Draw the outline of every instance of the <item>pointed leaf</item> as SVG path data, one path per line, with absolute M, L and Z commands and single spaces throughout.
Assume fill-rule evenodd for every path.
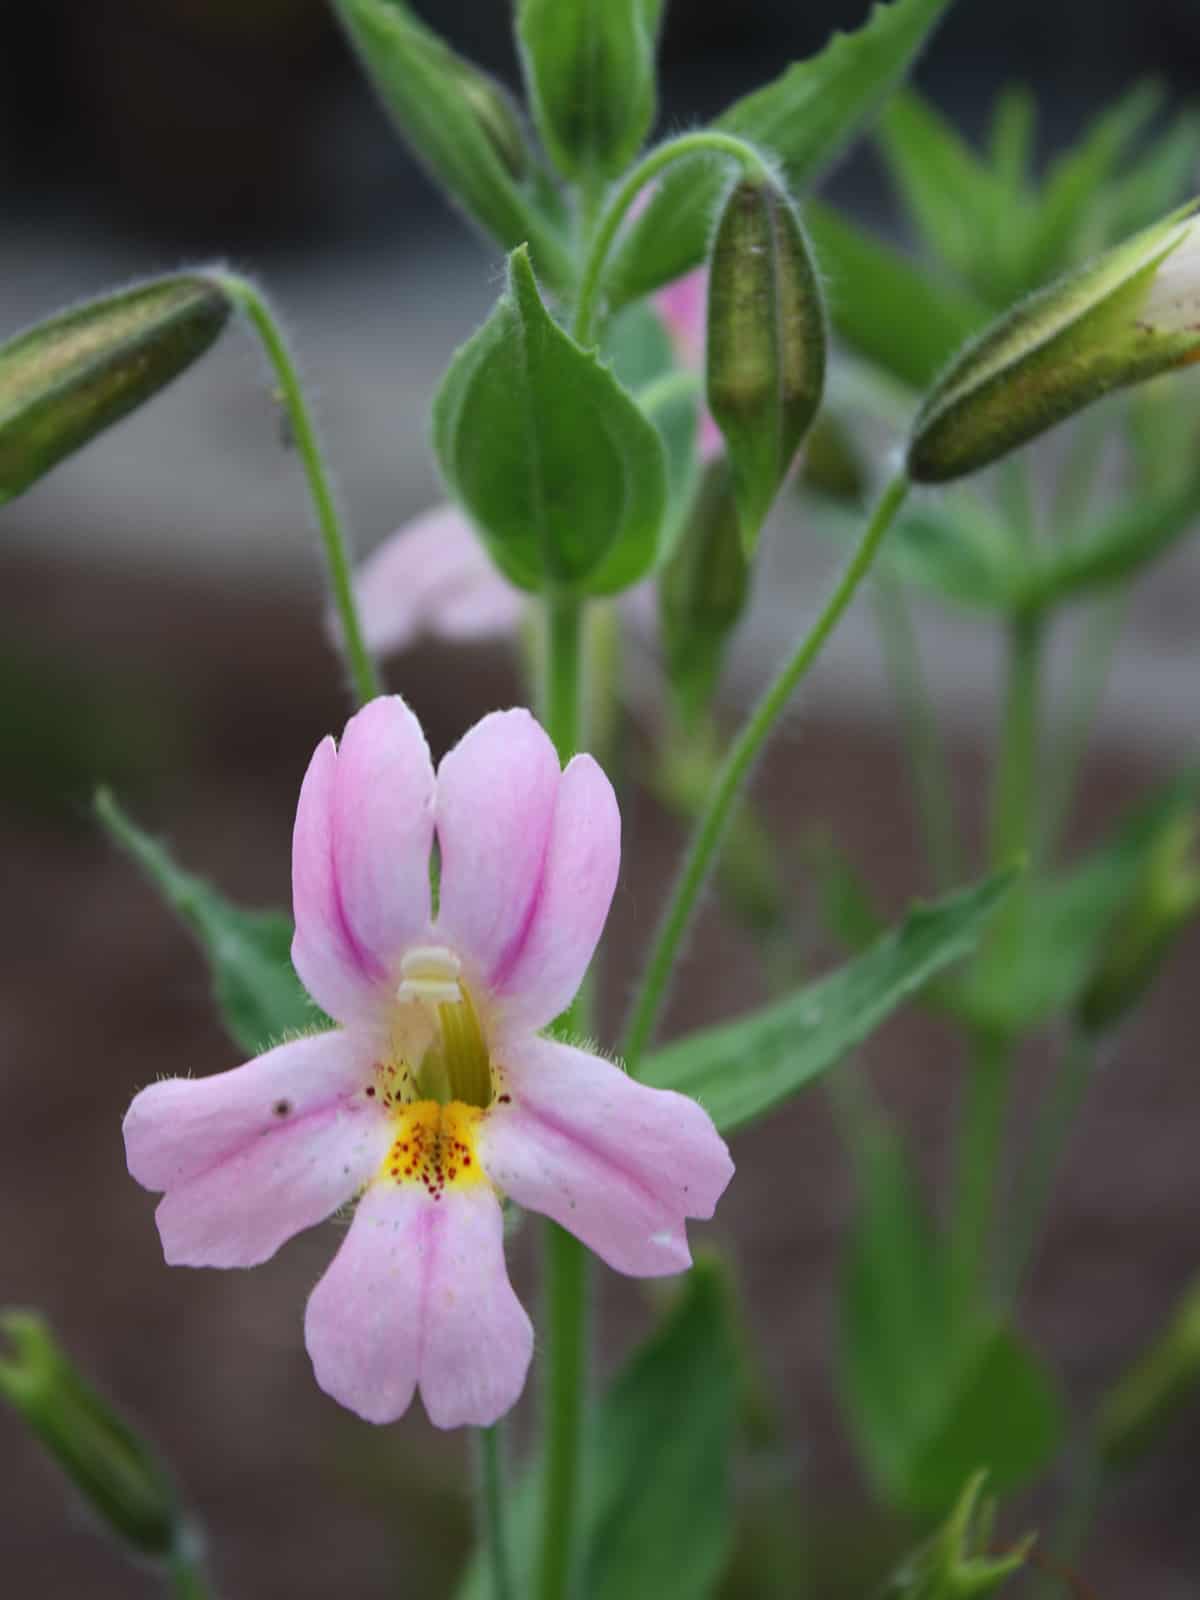
M 95 800 L 96 815 L 113 841 L 130 855 L 172 909 L 195 935 L 209 962 L 218 1009 L 230 1035 L 248 1055 L 258 1054 L 285 1034 L 330 1024 L 304 992 L 290 962 L 291 920 L 281 912 L 244 910 L 228 901 L 199 878 L 179 869 L 163 846 L 137 827 L 105 790 Z
M 785 1000 L 725 1024 L 698 1031 L 650 1055 L 640 1076 L 649 1084 L 686 1093 L 701 1101 L 722 1133 L 733 1131 L 782 1103 L 834 1065 L 937 974 L 972 951 L 996 907 L 1015 879 L 1008 871 L 930 905 L 916 906 L 900 926 L 877 939 L 864 953 L 830 975 L 801 989 Z
M 918 53 L 949 6 L 951 0 L 894 0 L 877 5 L 857 32 L 835 35 L 821 53 L 790 68 L 771 84 L 733 104 L 716 120 L 715 127 L 760 145 L 779 158 L 789 191 L 802 194 L 868 124 L 912 67 Z M 661 184 L 649 205 L 629 230 L 613 264 L 607 284 L 613 305 L 637 298 L 687 272 L 704 259 L 714 211 L 727 180 L 727 163 L 706 156 L 680 162 Z
M 583 349 L 557 325 L 542 301 L 524 249 L 510 257 L 509 290 L 481 330 L 456 355 L 434 403 L 434 445 L 446 480 L 475 522 L 497 565 L 514 584 L 532 591 L 550 587 L 582 594 L 616 592 L 638 581 L 655 563 L 665 520 L 667 493 L 664 446 L 656 429 L 594 353 Z
M 432 176 L 458 205 L 507 249 L 527 241 L 541 271 L 556 286 L 569 282 L 571 271 L 568 252 L 561 236 L 535 201 L 536 185 L 524 186 L 514 167 L 522 158 L 523 133 L 503 89 L 478 68 L 455 53 L 400 0 L 333 0 L 335 11 L 367 75 L 395 125 Z

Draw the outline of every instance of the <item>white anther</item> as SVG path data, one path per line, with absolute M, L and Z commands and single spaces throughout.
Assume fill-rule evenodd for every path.
M 402 981 L 396 993 L 398 1002 L 420 1001 L 433 1005 L 458 1002 L 463 998 L 457 978 L 461 970 L 461 962 L 450 949 L 440 946 L 424 946 L 411 948 L 403 958 L 401 964 Z

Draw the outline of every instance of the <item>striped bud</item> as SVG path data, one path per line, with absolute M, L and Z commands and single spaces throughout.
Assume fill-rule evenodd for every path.
M 165 1560 L 187 1534 L 172 1485 L 147 1445 L 83 1379 L 39 1316 L 31 1312 L 12 1311 L 0 1316 L 0 1334 L 7 1336 L 0 1346 L 0 1396 L 14 1407 L 103 1523 L 121 1542 L 143 1557 Z
M 29 330 L 0 347 L 0 503 L 19 495 L 63 459 L 154 395 L 208 349 L 224 327 L 232 304 L 218 284 L 204 277 L 183 275 L 155 280 L 66 312 Z
M 824 310 L 809 247 L 796 212 L 787 195 L 770 182 L 745 178 L 733 189 L 722 211 L 711 254 L 707 322 L 707 404 L 726 442 L 733 471 L 733 485 L 745 552 L 752 555 L 762 525 L 821 401 L 825 372 L 826 338 Z
M 928 396 L 917 417 L 909 449 L 908 472 L 915 481 L 943 482 L 978 470 L 1110 392 L 1200 359 L 1200 226 L 1192 205 L 1122 244 L 1085 267 L 1039 291 L 991 326 L 953 362 Z

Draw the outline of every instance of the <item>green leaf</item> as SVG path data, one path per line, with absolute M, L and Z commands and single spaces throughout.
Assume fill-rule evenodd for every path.
M 656 1600 L 700 1600 L 710 1595 L 725 1563 L 732 1538 L 731 1463 L 741 1370 L 727 1282 L 717 1262 L 698 1260 L 660 1326 L 627 1363 L 600 1404 L 588 1441 L 585 1471 L 583 1592 L 592 1600 L 629 1600 L 630 1596 L 653 1595 Z M 509 1505 L 509 1535 L 518 1594 L 531 1594 L 540 1509 L 539 1472 L 527 1471 Z M 486 1564 L 476 1555 L 459 1590 L 458 1600 L 491 1600 Z
M 166 902 L 195 935 L 209 963 L 217 1006 L 230 1035 L 249 1056 L 259 1053 L 286 1034 L 330 1025 L 302 988 L 290 962 L 291 921 L 283 912 L 251 911 L 238 908 L 197 877 L 179 869 L 163 846 L 142 831 L 119 807 L 109 792 L 101 790 L 95 798 L 96 815 L 112 839 L 132 857 Z
M 1026 603 L 1037 608 L 1058 605 L 1068 599 L 1082 599 L 1116 586 L 1143 569 L 1196 527 L 1200 517 L 1200 475 L 1181 485 L 1138 497 L 1082 537 L 1064 541 L 1030 574 Z
M 1030 288 L 1084 259 L 1107 242 L 1101 230 L 1104 219 L 1102 191 L 1125 153 L 1161 104 L 1163 91 L 1154 84 L 1141 83 L 1100 114 L 1084 137 L 1051 165 L 1044 184 L 1036 229 L 1029 246 L 1028 283 Z
M 667 507 L 666 455 L 658 431 L 593 352 L 584 350 L 557 325 L 543 303 L 524 249 L 509 257 L 509 289 L 483 327 L 456 355 L 434 402 L 434 446 L 448 484 L 470 514 L 501 571 L 517 586 L 538 592 L 547 586 L 580 594 L 614 593 L 635 583 L 656 563 Z
M 149 399 L 209 349 L 222 330 L 232 307 L 228 296 L 205 277 L 187 274 L 157 279 L 65 312 L 19 335 L 0 347 L 0 504 L 22 493 L 60 461 Z
M 571 179 L 596 174 L 615 178 L 632 162 L 652 125 L 655 113 L 655 48 L 660 6 L 647 0 L 518 0 L 516 27 L 531 105 L 544 142 L 560 171 Z
M 1100 198 L 1105 218 L 1105 242 L 1119 239 L 1147 226 L 1183 201 L 1192 187 L 1197 166 L 1200 162 L 1200 112 L 1189 109 L 1181 112 L 1165 133 L 1153 143 L 1142 157 L 1106 186 Z
M 819 175 L 872 120 L 890 93 L 911 69 L 918 53 L 950 4 L 950 0 L 895 0 L 878 5 L 855 33 L 835 35 L 820 54 L 793 65 L 771 84 L 731 105 L 713 126 L 759 144 L 779 159 L 788 189 L 795 194 L 809 189 Z M 629 230 L 613 262 L 607 283 L 612 305 L 640 297 L 698 265 L 704 258 L 714 213 L 727 180 L 727 162 L 700 155 L 679 163 L 658 187 L 651 202 Z
M 1153 795 L 1126 818 L 1108 841 L 1067 872 L 1027 883 L 1010 908 L 1015 920 L 1003 939 L 987 946 L 953 999 L 954 1009 L 980 1027 L 1013 1034 L 1026 1031 L 1074 1007 L 1093 972 L 1117 917 L 1137 887 L 1170 819 L 1194 809 L 1200 794 L 1200 769 L 1192 768 Z
M 905 90 L 895 96 L 882 115 L 878 142 L 895 185 L 931 256 L 968 282 L 974 281 L 980 256 L 988 257 L 995 244 L 993 224 L 1004 212 L 1010 229 L 1014 222 L 1010 197 L 994 174 L 982 163 L 953 127 L 914 90 Z
M 851 347 L 915 389 L 925 389 L 957 351 L 987 322 L 987 308 L 970 293 L 951 285 L 819 201 L 806 206 L 806 222 L 826 284 L 830 316 L 836 330 Z
M 700 1100 L 722 1132 L 732 1132 L 780 1104 L 831 1067 L 941 971 L 973 950 L 993 911 L 1015 879 L 1011 870 L 930 905 L 915 906 L 900 926 L 877 939 L 860 957 L 782 1001 L 728 1023 L 696 1032 L 652 1054 L 644 1064 L 642 1078 L 654 1087 L 674 1089 Z
M 1044 1373 L 1014 1334 L 1003 1326 L 962 1318 L 953 1304 L 948 1256 L 931 1226 L 898 1138 L 881 1124 L 863 1133 L 857 1153 L 862 1210 L 853 1233 L 839 1300 L 838 1379 L 850 1423 L 866 1463 L 891 1505 L 913 1514 L 940 1515 L 949 1510 L 966 1478 L 982 1468 L 1000 1492 L 1030 1481 L 1048 1461 L 1062 1433 L 1061 1409 Z
M 908 1556 L 889 1582 L 880 1600 L 968 1600 L 994 1593 L 1023 1568 L 1035 1539 L 1031 1534 L 1005 1553 L 995 1554 L 991 1549 L 995 1501 L 979 1502 L 987 1476 L 983 1471 L 974 1473 L 964 1487 L 950 1516 L 936 1534 Z
M 569 255 L 562 237 L 535 201 L 536 173 L 526 188 L 513 168 L 523 136 L 516 113 L 510 110 L 504 90 L 477 67 L 457 55 L 400 0 L 333 0 L 334 8 L 367 75 L 395 125 L 432 176 L 467 213 L 507 249 L 527 242 L 540 270 L 555 286 L 564 286 L 572 277 Z
M 969 493 L 945 491 L 938 495 L 923 498 L 905 512 L 889 532 L 882 559 L 891 573 L 904 582 L 921 585 L 953 603 L 989 612 L 1008 614 L 1022 607 L 1028 599 L 1028 571 L 1021 551 L 1015 548 L 1010 533 L 985 501 Z

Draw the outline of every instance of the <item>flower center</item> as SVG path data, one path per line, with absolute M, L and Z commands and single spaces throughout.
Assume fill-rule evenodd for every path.
M 451 950 L 441 946 L 421 946 L 408 951 L 401 964 L 402 980 L 397 991 L 398 1012 L 392 1047 L 397 1065 L 403 1068 L 409 1092 L 398 1094 L 401 1100 L 414 1098 L 443 1105 L 460 1102 L 469 1107 L 486 1108 L 493 1098 L 492 1068 L 486 1042 L 471 994 L 461 979 L 461 963 Z
M 396 1118 L 396 1133 L 380 1176 L 398 1184 L 420 1184 L 433 1199 L 440 1199 L 447 1187 L 468 1187 L 487 1181 L 476 1151 L 475 1134 L 482 1112 L 480 1108 L 455 1101 L 443 1105 L 429 1099 L 403 1106 Z

